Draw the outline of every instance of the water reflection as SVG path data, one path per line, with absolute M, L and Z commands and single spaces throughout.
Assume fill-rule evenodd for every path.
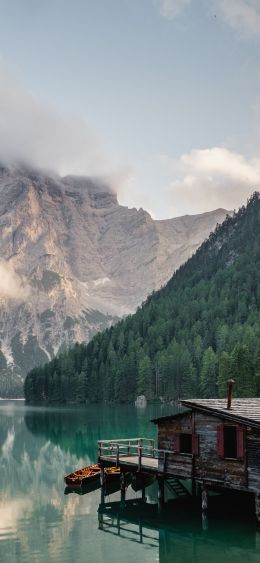
M 125 437 L 141 436 L 156 437 L 156 427 L 149 421 L 152 418 L 168 412 L 173 412 L 173 407 L 153 406 L 146 409 L 135 409 L 129 406 L 107 406 L 103 407 L 92 405 L 86 408 L 70 409 L 39 409 L 39 411 L 29 410 L 25 416 L 25 423 L 29 431 L 38 436 L 43 436 L 52 443 L 57 444 L 63 449 L 79 456 L 88 454 L 92 461 L 96 460 L 96 445 L 98 440 Z
M 96 528 L 96 518 L 100 492 L 94 491 L 82 497 L 75 495 L 64 495 L 64 484 L 63 477 L 74 469 L 92 463 L 96 460 L 96 440 L 100 438 L 137 435 L 145 429 L 146 421 L 153 416 L 152 410 L 139 415 L 137 411 L 126 408 L 125 412 L 116 413 L 114 408 L 64 409 L 37 409 L 29 408 L 9 402 L 1 402 L 0 407 L 0 559 L 1 563 L 60 561 L 70 561 L 76 556 L 79 562 L 86 560 L 86 552 L 90 561 L 101 561 L 105 559 L 108 546 L 98 535 Z M 115 548 L 112 560 L 120 560 L 120 548 Z M 149 423 L 147 432 L 154 433 L 155 427 Z
M 110 563 L 140 561 L 150 563 L 154 561 L 183 563 L 217 561 L 221 558 L 228 562 L 259 562 L 260 543 L 254 522 L 227 520 L 223 523 L 222 517 L 210 516 L 208 532 L 202 530 L 200 511 L 194 515 L 190 509 L 182 511 L 178 504 L 170 504 L 163 517 L 158 516 L 156 501 L 157 492 L 155 484 L 147 490 L 148 504 L 143 508 L 133 507 L 123 513 L 119 510 L 120 493 L 116 492 L 105 498 L 107 502 L 114 503 L 113 512 L 103 514 L 104 518 L 112 518 L 114 531 L 116 535 L 105 533 L 101 526 L 101 512 L 97 513 L 100 501 L 100 490 L 95 490 L 83 496 L 75 494 L 64 495 L 63 476 L 76 468 L 96 461 L 96 441 L 100 439 L 139 436 L 154 437 L 156 429 L 148 420 L 161 414 L 167 414 L 167 409 L 163 410 L 159 406 L 140 411 L 130 407 L 104 407 L 92 406 L 85 409 L 39 409 L 27 408 L 20 404 L 8 402 L 0 402 L 0 563 L 41 563 L 45 562 L 66 563 L 76 559 L 78 563 L 89 561 Z M 129 486 L 126 497 L 135 501 L 140 497 L 140 493 L 134 493 Z
M 221 517 L 216 506 L 208 530 L 204 532 L 199 507 L 189 506 L 189 501 L 183 499 L 179 501 L 169 502 L 163 513 L 159 515 L 157 505 L 144 503 L 140 501 L 126 501 L 123 508 L 120 502 L 110 502 L 99 505 L 98 518 L 98 525 L 100 530 L 116 538 L 124 539 L 126 543 L 137 543 L 153 549 L 158 547 L 158 556 L 160 563 L 172 563 L 172 561 L 183 563 L 218 562 L 222 559 L 227 563 L 259 562 L 260 548 L 260 534 L 252 520 L 244 516 L 240 517 L 232 507 L 228 514 Z M 232 514 L 232 521 L 228 520 Z

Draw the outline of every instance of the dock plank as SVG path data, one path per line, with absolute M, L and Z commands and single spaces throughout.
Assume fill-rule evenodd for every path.
M 119 463 L 120 465 L 124 465 L 138 467 L 138 456 L 134 455 L 121 455 L 119 458 Z M 158 459 L 156 458 L 146 457 L 142 457 L 142 462 L 141 466 L 142 468 L 146 468 L 158 472 Z M 101 461 L 112 463 L 116 465 L 116 459 L 115 457 L 107 456 L 102 456 L 101 455 L 100 460 Z

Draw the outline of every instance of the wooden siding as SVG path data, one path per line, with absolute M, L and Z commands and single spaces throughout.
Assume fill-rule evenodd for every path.
M 219 456 L 217 450 L 217 430 L 219 425 L 225 423 L 223 419 L 197 412 L 195 414 L 195 433 L 199 433 L 199 455 L 195 457 L 195 478 L 203 480 L 207 480 L 232 488 L 243 487 L 247 485 L 246 455 L 243 460 L 235 460 L 225 459 Z
M 247 436 L 247 447 L 248 469 L 248 486 L 250 490 L 260 491 L 260 433 L 254 430 L 248 429 Z
M 166 456 L 166 460 L 162 459 L 159 459 L 159 464 L 158 466 L 159 472 L 166 473 L 170 475 L 173 475 L 180 478 L 186 479 L 190 479 L 192 476 L 192 455 L 186 454 L 169 454 Z
M 183 416 L 173 419 L 163 420 L 158 423 L 158 449 L 173 451 L 176 449 L 176 436 L 180 433 L 192 433 L 192 413 L 184 413 Z M 192 454 L 187 454 L 176 453 L 174 454 L 167 454 L 166 459 L 159 459 L 159 471 L 178 476 L 179 477 L 185 479 L 191 478 L 192 474 Z
M 247 487 L 247 456 L 246 449 L 247 439 L 243 442 L 245 443 L 244 452 L 240 451 L 240 455 L 243 455 L 243 459 L 226 459 L 218 454 L 218 427 L 222 424 L 231 424 L 243 430 L 243 425 L 236 424 L 222 418 L 198 411 L 194 411 L 183 414 L 175 419 L 161 420 L 158 421 L 158 448 L 164 450 L 172 451 L 176 450 L 176 436 L 179 433 L 192 433 L 198 435 L 198 455 L 192 455 L 179 453 L 167 454 L 165 459 L 159 459 L 159 471 L 169 473 L 177 476 L 181 478 L 191 478 L 192 476 L 199 481 L 203 481 L 225 487 L 238 489 Z M 260 437 L 256 433 L 252 433 L 248 455 L 250 460 L 250 486 L 260 488 Z

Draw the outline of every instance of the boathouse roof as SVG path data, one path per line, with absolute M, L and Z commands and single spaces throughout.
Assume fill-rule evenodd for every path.
M 243 423 L 260 429 L 260 398 L 245 398 L 241 399 L 233 399 L 230 409 L 227 409 L 227 399 L 198 399 L 180 400 L 180 404 L 184 407 L 194 410 L 198 410 L 205 413 L 222 418 L 228 419 L 239 423 Z M 176 418 L 185 414 L 186 411 L 176 413 L 174 414 L 154 419 L 151 421 L 157 423 L 164 420 Z

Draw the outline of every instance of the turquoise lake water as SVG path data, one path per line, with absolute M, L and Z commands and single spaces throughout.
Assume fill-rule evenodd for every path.
M 248 563 L 260 561 L 260 536 L 252 513 L 242 506 L 221 508 L 221 500 L 213 499 L 208 521 L 202 522 L 200 509 L 186 500 L 169 502 L 162 515 L 158 514 L 156 502 L 157 490 L 155 483 L 146 490 L 148 504 L 120 509 L 120 495 L 118 491 L 106 498 L 106 505 L 100 511 L 100 490 L 84 495 L 64 494 L 63 476 L 76 468 L 96 462 L 96 443 L 98 439 L 138 437 L 156 438 L 156 427 L 150 422 L 151 418 L 172 412 L 172 407 L 150 406 L 144 410 L 129 406 L 91 406 L 84 408 L 38 408 L 26 407 L 21 401 L 0 401 L 0 563 L 87 562 L 123 563 L 160 561 L 160 563 L 214 563 L 225 562 Z M 140 499 L 140 492 L 135 493 L 129 486 L 126 496 L 127 500 Z

